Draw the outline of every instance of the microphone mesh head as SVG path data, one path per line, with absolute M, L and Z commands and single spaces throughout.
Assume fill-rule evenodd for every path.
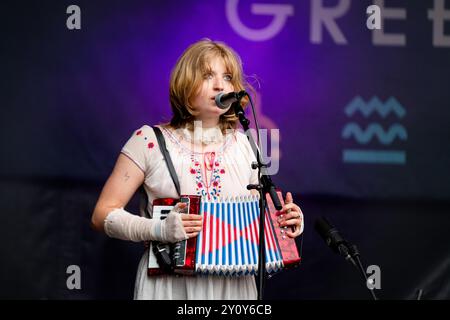
M 315 222 L 314 229 L 318 232 L 320 236 L 324 239 L 328 238 L 330 232 L 333 228 L 327 219 L 323 217 L 319 217 Z
M 221 109 L 225 109 L 229 107 L 221 103 L 221 101 L 220 101 L 222 97 L 225 93 L 222 92 L 220 93 L 215 96 L 215 100 L 216 106 L 220 108 Z

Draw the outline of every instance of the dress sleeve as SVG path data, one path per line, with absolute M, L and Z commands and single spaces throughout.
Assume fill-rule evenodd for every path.
M 157 140 L 155 135 L 153 129 L 147 125 L 145 125 L 140 128 L 134 131 L 132 135 L 123 147 L 121 153 L 125 155 L 133 161 L 144 173 L 147 177 L 149 175 L 152 167 L 152 161 L 154 161 L 154 155 L 152 158 L 152 153 L 158 148 L 157 144 Z

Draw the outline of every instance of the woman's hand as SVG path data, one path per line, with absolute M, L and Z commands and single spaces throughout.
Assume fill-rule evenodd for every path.
M 198 236 L 199 233 L 202 229 L 202 216 L 197 214 L 181 214 L 180 213 L 183 226 L 188 238 L 192 238 Z M 175 208 L 178 208 L 175 210 L 179 212 L 183 209 L 188 205 L 185 203 L 178 203 Z
M 278 218 L 278 220 L 280 227 L 292 227 L 286 229 L 286 233 L 290 238 L 294 238 L 298 236 L 302 233 L 304 228 L 303 221 L 303 214 L 299 206 L 293 203 L 293 199 L 292 195 L 289 191 L 286 195 L 285 204 L 280 212 L 281 213 Z

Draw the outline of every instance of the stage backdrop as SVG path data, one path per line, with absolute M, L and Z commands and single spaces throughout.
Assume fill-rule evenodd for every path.
M 226 42 L 240 54 L 248 80 L 257 91 L 253 96 L 261 126 L 269 130 L 267 135 L 280 138 L 280 153 L 269 152 L 275 183 L 284 190 L 293 192 L 302 206 L 307 224 L 303 246 L 306 257 L 302 269 L 274 278 L 275 285 L 285 289 L 294 278 L 300 283 L 290 290 L 290 298 L 369 298 L 353 270 L 330 252 L 312 230 L 314 219 L 321 215 L 330 216 L 362 246 L 370 264 L 379 264 L 386 277 L 384 289 L 386 298 L 412 298 L 418 286 L 436 282 L 448 265 L 446 232 L 449 226 L 450 134 L 450 0 L 425 1 L 287 0 L 153 1 L 136 0 L 132 1 L 39 1 L 3 3 L 1 10 L 2 51 L 1 156 L 0 160 L 2 236 L 1 297 L 66 298 L 131 297 L 135 269 L 142 247 L 112 240 L 89 230 L 89 219 L 101 188 L 111 171 L 120 150 L 134 130 L 145 124 L 156 124 L 171 119 L 168 91 L 170 71 L 187 45 L 204 38 Z M 66 286 L 68 265 L 79 265 L 84 275 L 82 290 L 69 290 Z M 382 30 L 368 29 L 366 8 L 373 3 L 381 9 Z M 429 298 L 450 297 L 448 286 L 443 289 L 429 289 Z M 408 278 L 399 279 L 407 262 L 410 267 Z M 15 284 L 14 272 L 22 275 L 19 285 Z M 267 291 L 274 298 L 284 298 L 271 291 Z M 324 272 L 329 264 L 337 267 Z M 123 269 L 127 275 L 117 279 Z

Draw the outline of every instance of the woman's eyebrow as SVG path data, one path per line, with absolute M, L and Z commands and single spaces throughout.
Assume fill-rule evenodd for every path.
M 210 69 L 206 72 L 209 73 L 213 74 L 211 75 L 215 75 L 217 74 L 214 70 Z M 232 72 L 226 71 L 221 74 L 225 75 L 232 75 Z

